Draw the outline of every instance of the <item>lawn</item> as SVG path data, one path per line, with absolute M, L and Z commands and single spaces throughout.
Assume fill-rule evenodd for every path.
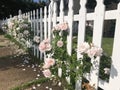
M 102 39 L 102 47 L 105 52 L 110 56 L 112 55 L 113 43 L 113 38 L 109 38 L 105 37 Z

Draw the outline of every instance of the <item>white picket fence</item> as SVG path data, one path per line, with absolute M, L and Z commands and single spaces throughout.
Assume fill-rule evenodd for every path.
M 97 87 L 99 87 L 105 90 L 120 90 L 120 85 L 118 84 L 120 81 L 120 42 L 119 43 L 120 35 L 120 30 L 119 32 L 120 26 L 120 2 L 116 10 L 105 11 L 105 6 L 103 3 L 104 0 L 96 0 L 97 4 L 94 12 L 92 13 L 87 13 L 86 7 L 85 7 L 87 0 L 80 0 L 80 4 L 81 8 L 80 7 L 79 14 L 74 15 L 73 4 L 73 0 L 69 0 L 69 4 L 68 5 L 69 9 L 68 14 L 66 17 L 64 14 L 65 12 L 63 11 L 64 7 L 63 0 L 61 0 L 60 7 L 60 12 L 58 17 L 57 14 L 57 5 L 55 1 L 51 0 L 51 2 L 47 10 L 47 7 L 44 7 L 44 12 L 42 8 L 28 12 L 23 14 L 19 13 L 21 15 L 25 15 L 29 16 L 29 19 L 31 23 L 32 30 L 34 30 L 34 35 L 38 35 L 42 38 L 40 39 L 44 39 L 48 38 L 51 39 L 51 30 L 53 26 L 54 26 L 59 22 L 67 21 L 69 26 L 69 34 L 67 37 L 67 49 L 70 56 L 72 53 L 72 41 L 73 25 L 73 21 L 78 21 L 79 23 L 77 29 L 78 27 L 78 37 L 77 44 L 78 46 L 83 42 L 85 41 L 85 33 L 86 21 L 91 21 L 91 19 L 94 23 L 93 28 L 93 35 L 92 42 L 96 45 L 100 47 L 101 47 L 102 41 L 103 32 L 104 20 L 111 20 L 115 19 L 116 20 L 115 31 L 112 53 L 112 62 L 110 74 L 110 78 L 109 83 L 104 81 L 100 80 L 98 76 L 99 72 L 99 59 L 98 57 L 97 62 L 98 68 L 91 72 L 89 79 L 91 83 L 91 84 L 95 84 L 95 86 L 96 90 L 99 88 Z M 39 51 L 37 46 L 34 46 L 34 55 L 41 59 L 44 58 L 41 56 L 43 56 Z M 94 65 L 93 68 L 96 68 Z M 79 55 L 78 56 L 79 58 Z

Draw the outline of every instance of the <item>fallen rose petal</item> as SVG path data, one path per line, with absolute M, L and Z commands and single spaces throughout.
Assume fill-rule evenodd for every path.
M 32 71 L 36 71 L 36 67 L 35 69 Z
M 61 86 L 61 82 L 60 83 L 59 81 L 58 86 Z
M 40 85 L 42 84 L 37 84 L 38 87 L 42 86 Z
M 26 66 L 22 64 L 22 67 Z
M 37 77 L 41 76 L 39 75 L 41 74 L 37 74 Z
M 31 88 L 34 90 L 37 88 L 34 86 Z
M 26 66 L 29 67 L 30 67 L 30 65 Z
M 36 78 L 37 81 L 39 78 Z
M 45 88 L 48 89 L 50 87 L 46 86 Z
M 27 69 L 22 69 L 24 71 Z
M 49 90 L 52 90 L 52 88 L 49 88 Z

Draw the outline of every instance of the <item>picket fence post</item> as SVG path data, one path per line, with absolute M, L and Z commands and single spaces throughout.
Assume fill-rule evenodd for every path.
M 86 25 L 85 27 L 86 23 L 86 7 L 85 7 L 87 0 L 82 0 L 81 2 L 80 0 L 81 9 L 80 7 L 79 14 L 79 20 L 78 33 L 77 46 L 78 49 L 80 45 L 80 44 L 84 42 L 85 36 L 85 29 Z M 77 54 L 77 58 L 81 57 L 80 56 L 78 52 Z
M 114 42 L 113 47 L 112 58 L 112 62 L 110 75 L 110 79 L 107 89 L 104 90 L 120 90 L 120 85 L 118 84 L 120 81 L 120 41 L 119 43 L 120 35 L 120 30 L 119 32 L 120 28 L 120 2 L 118 5 L 117 13 L 116 22 L 115 31 Z
M 67 37 L 67 51 L 70 56 L 72 53 L 72 34 L 73 30 L 72 32 L 73 26 L 73 21 L 74 17 L 73 12 L 73 0 L 71 0 L 69 3 L 69 9 L 68 16 L 69 20 L 68 18 L 69 31 L 69 35 Z
M 93 32 L 93 41 L 92 42 L 99 47 L 101 47 L 102 37 L 103 28 L 104 22 L 105 7 L 103 3 L 104 0 L 95 0 L 97 1 L 97 5 L 95 9 L 94 23 Z M 91 60 L 91 61 L 93 64 L 91 72 L 90 82 L 92 86 L 94 83 L 95 85 L 96 90 L 98 89 L 98 85 L 99 75 L 99 69 L 100 57 L 97 57 L 96 60 Z
M 44 36 L 43 33 L 43 14 L 42 16 L 43 12 L 41 7 L 40 9 L 40 32 L 39 30 L 40 34 L 40 41 L 42 41 L 44 37 L 42 36 Z M 42 60 L 43 55 L 40 51 L 40 59 Z
M 54 27 L 57 23 L 57 4 L 58 3 L 54 2 L 54 6 L 53 13 L 53 18 L 52 16 L 53 20 L 53 25 Z
M 51 0 L 51 2 L 48 9 L 48 38 L 51 42 L 51 38 L 52 32 L 51 33 L 52 29 L 51 31 L 52 28 L 52 23 L 53 11 L 54 7 L 53 9 L 54 2 L 55 1 Z
M 61 0 L 60 7 L 60 22 L 61 24 L 64 20 L 64 13 L 63 8 L 64 10 L 64 5 L 63 0 Z
M 33 25 L 34 37 L 36 33 L 36 32 L 35 28 L 36 29 L 35 25 L 36 26 L 35 22 L 36 24 L 35 19 L 35 10 L 33 10 Z M 34 56 L 36 56 L 36 45 L 34 45 Z
M 28 22 L 31 22 L 30 17 L 30 12 L 28 12 Z
M 36 10 L 36 34 L 38 37 L 40 32 L 39 31 L 39 13 L 37 8 Z M 39 58 L 39 51 L 38 46 L 36 46 L 37 52 L 37 58 Z
M 78 33 L 77 46 L 78 49 L 80 45 L 80 44 L 84 42 L 85 35 L 85 31 L 86 19 L 86 7 L 85 7 L 87 0 L 82 0 L 81 2 L 80 0 L 81 9 L 80 7 L 79 14 L 79 20 Z M 81 85 L 82 81 L 80 76 L 79 80 L 76 81 L 76 89 L 74 90 L 82 90 L 81 87 Z M 77 53 L 77 57 L 79 60 L 80 55 L 81 54 Z
M 32 29 L 33 23 L 33 19 L 32 15 L 33 15 L 31 10 L 30 15 L 30 19 L 31 27 L 31 31 L 33 31 L 33 27 Z M 34 47 L 32 44 L 32 49 Z M 34 55 L 34 52 L 33 53 Z
M 47 35 L 47 7 L 45 5 L 44 10 L 44 39 L 48 38 Z
M 18 18 L 21 19 L 22 17 L 22 11 L 20 9 L 18 12 Z M 12 18 L 11 14 L 10 17 L 11 18 Z

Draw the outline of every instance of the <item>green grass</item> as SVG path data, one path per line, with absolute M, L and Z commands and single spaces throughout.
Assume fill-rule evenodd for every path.
M 39 78 L 41 79 L 31 81 L 21 85 L 11 89 L 9 90 L 23 90 L 30 87 L 30 86 L 43 83 L 48 81 L 50 79 L 46 78 Z
M 106 38 L 104 37 L 102 41 L 102 47 L 105 53 L 106 52 L 110 57 L 112 55 L 113 43 L 113 38 Z

